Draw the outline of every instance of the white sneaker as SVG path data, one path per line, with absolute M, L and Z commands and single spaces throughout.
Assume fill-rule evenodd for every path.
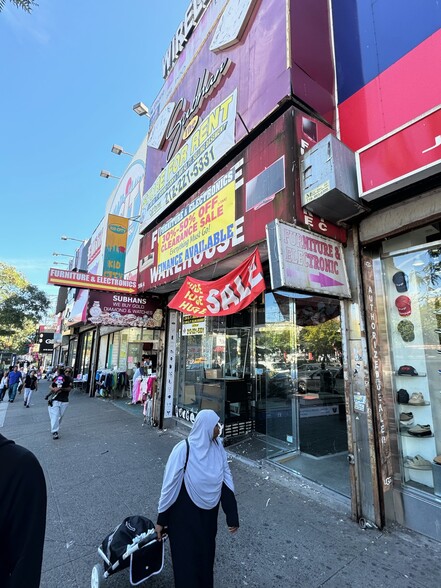
M 408 404 L 413 405 L 425 405 L 425 402 L 424 398 L 423 393 L 419 392 L 415 392 L 411 394 Z

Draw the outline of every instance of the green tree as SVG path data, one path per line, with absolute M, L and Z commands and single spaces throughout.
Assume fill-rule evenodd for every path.
M 316 358 L 322 357 L 327 360 L 334 356 L 336 351 L 340 351 L 342 341 L 339 317 L 314 326 L 307 326 L 300 329 L 299 337 L 300 345 L 308 352 L 312 352 Z
M 29 13 L 32 11 L 33 7 L 38 6 L 38 4 L 33 0 L 10 0 L 10 2 L 16 6 L 18 8 L 20 8 Z M 0 0 L 0 12 L 2 11 L 6 4 L 6 0 Z
M 45 293 L 29 283 L 23 275 L 14 268 L 0 261 L 0 349 L 9 349 L 19 352 L 23 351 L 25 344 L 29 341 L 29 337 L 34 333 L 40 321 L 49 309 L 50 302 Z

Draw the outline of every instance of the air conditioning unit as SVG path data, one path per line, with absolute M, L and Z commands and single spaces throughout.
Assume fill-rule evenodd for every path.
M 348 224 L 350 220 L 354 221 L 356 217 L 369 211 L 367 207 L 361 203 L 358 195 L 355 154 L 333 135 L 328 135 L 303 155 L 301 159 L 301 198 L 302 206 L 316 215 L 336 224 Z

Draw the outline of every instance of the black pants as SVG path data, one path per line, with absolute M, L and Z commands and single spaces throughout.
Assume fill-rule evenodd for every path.
M 219 504 L 211 510 L 205 510 L 197 507 L 190 498 L 183 483 L 177 500 L 170 509 L 169 513 L 168 528 L 173 564 L 175 583 L 175 588 L 213 588 L 213 573 L 216 543 L 217 523 Z

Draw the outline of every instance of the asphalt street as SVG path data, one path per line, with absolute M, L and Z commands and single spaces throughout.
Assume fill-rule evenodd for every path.
M 351 520 L 348 502 L 305 480 L 279 470 L 266 462 L 256 465 L 231 454 L 231 467 L 235 481 L 241 528 L 235 537 L 228 534 L 222 511 L 220 515 L 215 574 L 215 588 L 240 588 L 244 587 L 353 588 L 437 588 L 441 585 L 440 570 L 441 544 L 397 527 L 385 532 L 374 529 L 363 530 Z M 154 520 L 165 463 L 171 449 L 180 439 L 178 431 L 162 431 L 143 425 L 140 406 L 132 407 L 123 402 L 91 398 L 79 391 L 74 391 L 57 440 L 51 439 L 46 400 L 47 383 L 42 381 L 29 409 L 24 408 L 21 395 L 14 403 L 0 402 L 0 433 L 33 451 L 40 461 L 45 472 L 48 489 L 48 514 L 41 588 L 84 588 L 90 586 L 90 576 L 93 565 L 98 562 L 97 547 L 108 533 L 128 515 L 141 514 Z M 143 585 L 155 588 L 173 588 L 173 579 L 168 545 L 163 572 Z M 111 588 L 130 586 L 127 569 L 106 580 L 105 585 Z

